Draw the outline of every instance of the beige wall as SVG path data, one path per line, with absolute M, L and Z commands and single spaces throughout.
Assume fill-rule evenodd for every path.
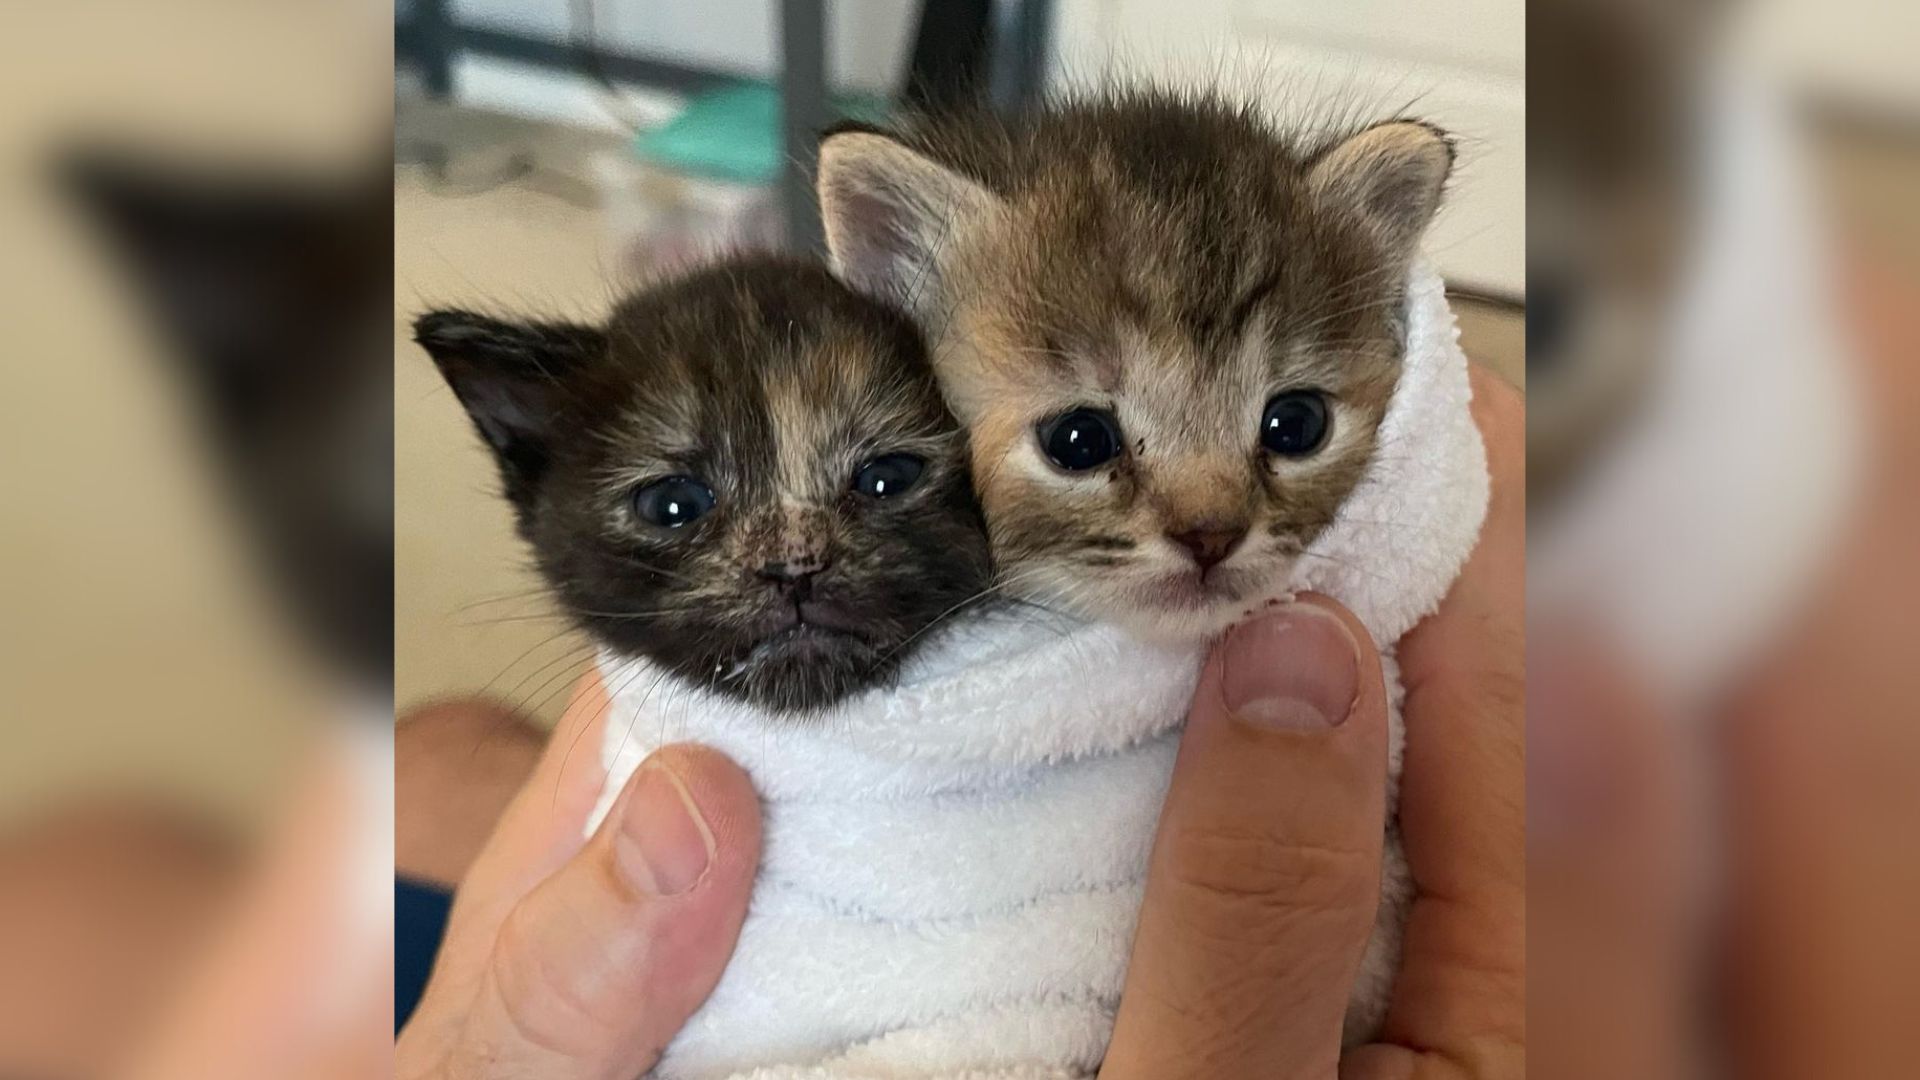
M 409 323 L 432 306 L 468 306 L 556 316 L 598 317 L 612 294 L 598 256 L 601 244 L 598 215 L 556 196 L 518 184 L 473 194 L 435 194 L 420 170 L 403 168 L 395 178 L 395 593 L 396 703 L 400 708 L 436 697 L 482 690 L 551 718 L 564 703 L 565 674 L 583 667 L 584 645 L 565 630 L 543 599 L 497 489 L 492 462 L 429 360 L 410 340 Z M 497 148 L 482 148 L 457 161 L 453 186 L 473 184 L 503 158 Z M 548 166 L 575 161 L 576 146 L 532 144 Z M 514 133 L 514 146 L 545 136 Z

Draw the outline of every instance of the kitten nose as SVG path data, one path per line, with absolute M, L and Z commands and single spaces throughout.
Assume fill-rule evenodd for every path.
M 1168 534 L 1169 538 L 1189 552 L 1202 573 L 1226 559 L 1235 549 L 1246 534 L 1247 528 L 1242 522 L 1229 525 L 1210 524 Z
M 797 602 L 807 599 L 810 595 L 813 578 L 828 567 L 830 561 L 824 556 L 807 556 L 799 559 L 766 562 L 756 572 L 757 576 L 770 583 Z

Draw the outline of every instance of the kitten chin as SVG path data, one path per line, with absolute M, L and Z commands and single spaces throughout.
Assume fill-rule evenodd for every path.
M 856 693 L 889 684 L 899 669 L 887 648 L 877 646 L 856 634 L 809 625 L 798 625 L 756 642 L 745 657 L 727 666 L 716 666 L 710 685 L 764 708 L 800 713 L 822 710 Z
M 1448 137 L 1424 122 L 1403 118 L 1325 137 L 1284 131 L 1251 111 L 1206 95 L 1152 91 L 1108 94 L 1011 119 L 975 113 L 913 119 L 894 131 L 861 128 L 830 135 L 821 148 L 820 193 L 835 269 L 856 287 L 909 304 L 935 344 L 931 360 L 970 438 L 995 560 L 1012 595 L 1161 638 L 1211 634 L 1283 587 L 1293 562 L 1334 518 L 1377 451 L 1376 433 L 1402 369 L 1405 291 L 1421 235 L 1437 210 L 1454 155 Z
M 601 326 L 499 319 L 455 311 L 425 315 L 415 329 L 492 451 L 522 534 L 564 609 L 613 654 L 640 658 L 688 683 L 776 712 L 805 715 L 890 680 L 900 663 L 947 619 L 989 594 L 987 544 L 968 474 L 966 440 L 938 392 L 919 333 L 902 312 L 849 290 L 816 263 L 741 257 L 629 296 Z

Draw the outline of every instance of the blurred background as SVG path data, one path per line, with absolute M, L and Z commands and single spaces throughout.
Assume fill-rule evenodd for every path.
M 11 1077 L 368 1075 L 383 1068 L 390 1013 L 391 691 L 390 30 L 385 7 L 188 1 L 10 6 L 0 19 L 0 235 L 0 286 L 10 338 L 0 368 L 0 492 L 0 711 L 8 734 L 0 758 L 0 1074 Z
M 1905 1024 L 1920 1006 L 1920 852 L 1913 839 L 1920 827 L 1920 606 L 1920 443 L 1914 436 L 1920 384 L 1920 81 L 1907 57 L 1920 37 L 1920 10 L 1903 2 L 1772 0 L 1539 0 L 1529 5 L 1528 612 L 1529 1072 L 1547 1076 L 1891 1077 L 1915 1072 Z
M 551 611 L 497 494 L 491 461 L 430 363 L 405 340 L 409 318 L 433 306 L 478 305 L 596 320 L 637 277 L 725 243 L 819 245 L 810 171 L 816 131 L 840 117 L 879 118 L 901 104 L 948 102 L 978 95 L 1015 110 L 1051 92 L 1137 79 L 1220 87 L 1286 118 L 1424 115 L 1460 136 L 1464 161 L 1430 247 L 1457 296 L 1468 352 L 1515 381 L 1524 380 L 1521 305 L 1525 292 L 1524 12 L 1522 0 L 1387 0 L 1332 6 L 1304 0 L 702 0 L 414 0 L 397 8 L 396 337 L 396 654 L 398 700 L 404 705 L 477 691 L 550 722 L 592 655 Z

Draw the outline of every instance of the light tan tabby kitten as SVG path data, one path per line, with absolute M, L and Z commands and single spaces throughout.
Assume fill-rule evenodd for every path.
M 1000 588 L 1025 600 L 1155 637 L 1204 637 L 1284 589 L 1294 563 L 1335 516 L 1380 448 L 1375 437 L 1401 372 L 1407 284 L 1420 238 L 1437 210 L 1455 156 L 1447 136 L 1422 122 L 1396 119 L 1333 138 L 1298 139 L 1214 98 L 1147 91 L 1069 105 L 1013 122 L 982 116 L 923 120 L 894 133 L 852 128 L 822 143 L 819 192 L 835 269 L 853 285 L 908 306 L 928 334 L 936 376 L 968 434 Z M 1343 1035 L 1351 1045 L 1378 1031 L 1396 968 L 1411 882 L 1390 808 L 1375 931 L 1354 986 Z
M 1400 373 L 1404 285 L 1421 236 L 1438 207 L 1454 154 L 1447 136 L 1417 120 L 1387 121 L 1341 138 L 1301 140 L 1215 98 L 1144 91 L 1066 105 L 1018 121 L 980 115 L 919 120 L 893 133 L 858 127 L 831 134 L 821 146 L 820 195 L 833 262 L 855 286 L 907 305 L 926 328 L 943 388 L 971 437 L 976 480 L 1005 588 L 1014 595 L 1157 637 L 1212 633 L 1275 591 L 1351 490 L 1376 450 L 1375 433 Z

